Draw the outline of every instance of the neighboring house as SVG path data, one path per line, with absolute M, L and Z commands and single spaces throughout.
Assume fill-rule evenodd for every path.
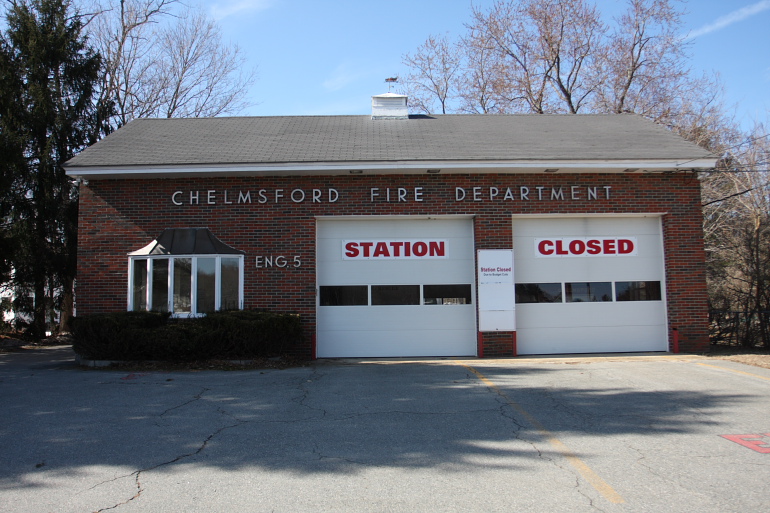
M 33 319 L 31 314 L 21 312 L 14 308 L 14 302 L 17 298 L 16 292 L 10 287 L 4 286 L 0 286 L 0 311 L 2 311 L 2 321 L 15 329 L 22 328 L 23 326 L 31 324 Z M 30 305 L 34 304 L 34 293 L 29 293 L 27 297 Z M 53 314 L 58 318 L 59 312 L 54 310 Z M 45 335 L 49 335 L 52 333 L 48 330 Z
M 14 310 L 12 308 L 12 304 L 14 297 L 13 291 L 3 286 L 0 286 L 0 311 L 2 311 L 2 321 L 6 323 L 12 324 L 16 317 Z
M 407 115 L 406 97 L 389 93 L 373 97 L 372 116 L 296 116 L 193 119 L 146 119 L 133 121 L 66 163 L 68 175 L 81 179 L 77 293 L 79 313 L 156 309 L 187 317 L 225 308 L 267 309 L 300 314 L 308 342 L 294 351 L 306 357 L 432 356 L 508 356 L 517 354 L 670 351 L 676 339 L 685 352 L 708 349 L 707 304 L 698 171 L 714 168 L 716 157 L 661 127 L 635 115 Z

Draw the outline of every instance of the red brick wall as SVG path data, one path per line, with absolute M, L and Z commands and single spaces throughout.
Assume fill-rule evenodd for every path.
M 130 180 L 91 180 L 89 185 L 81 187 L 77 292 L 77 314 L 126 310 L 128 253 L 145 246 L 166 228 L 207 227 L 224 242 L 245 252 L 245 308 L 264 308 L 301 314 L 308 335 L 306 347 L 297 348 L 298 355 L 311 356 L 311 334 L 315 332 L 315 216 L 344 215 L 417 215 L 474 214 L 475 249 L 502 249 L 512 247 L 511 214 L 663 213 L 669 320 L 670 327 L 678 329 L 682 351 L 707 351 L 707 305 L 701 221 L 699 182 L 693 174 L 678 174 L 468 175 L 414 175 L 311 177 L 134 179 Z M 507 356 L 513 352 L 513 333 L 492 335 L 484 346 L 484 356 Z M 300 255 L 302 267 L 256 269 L 255 256 Z M 252 204 L 237 204 L 238 191 L 251 191 Z M 295 204 L 289 196 L 294 189 L 303 189 L 307 198 Z M 566 199 L 550 199 L 550 189 L 562 187 Z M 585 187 L 598 187 L 599 198 L 588 201 Z M 396 201 L 399 186 L 410 191 L 405 202 Z M 311 202 L 313 188 L 323 191 L 323 202 Z M 335 203 L 326 201 L 329 187 L 340 193 Z M 184 205 L 173 205 L 172 194 L 180 190 Z M 457 202 L 455 187 L 466 189 L 466 199 Z M 519 195 L 521 186 L 530 188 L 529 200 L 522 200 Z M 506 186 L 515 191 L 515 200 L 504 200 Z M 198 204 L 190 205 L 190 191 L 198 191 Z M 422 187 L 421 201 L 414 201 L 414 187 Z M 489 187 L 501 190 L 495 200 L 489 199 Z M 268 201 L 260 205 L 258 191 L 265 189 Z M 379 187 L 380 196 L 371 202 L 371 187 Z M 579 186 L 577 199 L 571 199 L 571 186 Z M 474 201 L 473 187 L 481 187 L 478 201 Z M 283 198 L 275 202 L 275 189 L 282 189 Z M 539 201 L 537 186 L 549 194 Z M 209 205 L 207 191 L 216 191 Z M 611 187 L 609 199 L 605 198 L 605 186 Z M 225 190 L 232 204 L 223 203 Z M 391 189 L 391 202 L 386 201 L 387 188 Z

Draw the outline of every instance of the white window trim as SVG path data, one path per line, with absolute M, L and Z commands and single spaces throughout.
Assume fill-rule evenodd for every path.
M 139 260 L 146 260 L 146 271 L 145 304 L 151 309 L 153 293 L 153 283 L 152 276 L 154 260 L 170 260 L 167 275 L 167 308 L 173 317 L 179 318 L 200 317 L 206 314 L 197 312 L 197 270 L 199 258 L 215 258 L 215 311 L 219 311 L 221 307 L 221 269 L 222 259 L 238 259 L 239 276 L 238 283 L 238 309 L 244 309 L 244 255 L 194 254 L 180 254 L 178 255 L 143 255 L 129 256 L 128 267 L 128 274 L 127 311 L 135 311 L 133 288 L 134 284 L 134 261 Z M 180 258 L 192 258 L 191 295 L 191 312 L 177 313 L 173 311 L 174 277 L 174 260 Z

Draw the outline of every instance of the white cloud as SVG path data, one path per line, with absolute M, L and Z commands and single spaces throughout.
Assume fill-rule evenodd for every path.
M 210 8 L 211 15 L 218 20 L 237 14 L 242 14 L 250 12 L 258 12 L 268 8 L 272 2 L 271 0 L 225 0 L 227 1 L 214 3 Z
M 703 26 L 689 33 L 685 39 L 693 39 L 719 30 L 757 14 L 763 11 L 770 9 L 770 0 L 763 0 L 753 4 L 736 10 L 724 16 L 718 18 L 712 23 Z

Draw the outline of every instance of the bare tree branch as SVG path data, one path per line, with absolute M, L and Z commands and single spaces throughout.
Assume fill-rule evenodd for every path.
M 108 0 L 91 5 L 91 10 L 96 13 L 89 26 L 91 37 L 104 59 L 105 67 L 101 89 L 102 97 L 114 100 L 117 113 L 111 123 L 115 129 L 135 118 L 144 117 L 198 117 L 237 113 L 248 105 L 244 98 L 257 73 L 246 68 L 246 60 L 240 47 L 224 44 L 217 24 L 200 10 L 187 7 L 178 0 Z
M 456 47 L 448 41 L 447 36 L 429 36 L 425 43 L 419 47 L 414 54 L 408 54 L 403 57 L 403 62 L 407 64 L 412 71 L 405 77 L 404 82 L 405 91 L 409 94 L 411 105 L 421 111 L 428 113 L 435 112 L 436 102 L 441 114 L 446 114 L 449 109 L 449 102 L 456 93 L 456 84 L 460 61 Z

